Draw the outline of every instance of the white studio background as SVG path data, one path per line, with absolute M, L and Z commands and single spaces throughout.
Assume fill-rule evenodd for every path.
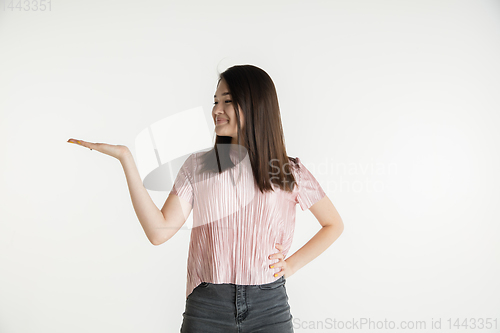
M 380 326 L 384 320 L 415 325 L 412 331 L 437 331 L 432 323 L 441 320 L 441 333 L 450 331 L 450 320 L 490 319 L 494 326 L 479 332 L 500 332 L 499 203 L 500 49 L 500 2 L 495 0 L 333 1 L 51 1 L 50 10 L 35 10 L 36 3 L 9 8 L 11 0 L 3 0 L 0 21 L 0 184 L 0 332 L 179 332 L 185 304 L 186 264 L 190 229 L 181 229 L 170 241 L 156 247 L 149 243 L 135 215 L 121 164 L 112 157 L 66 142 L 69 138 L 126 145 L 134 152 L 134 138 L 146 126 L 175 113 L 202 105 L 208 125 L 213 127 L 210 116 L 218 73 L 235 64 L 254 64 L 270 74 L 278 90 L 288 155 L 299 156 L 319 181 L 343 218 L 346 230 L 330 248 L 287 280 L 287 290 L 296 332 L 331 332 L 334 319 L 338 325 L 371 320 Z M 297 207 L 297 219 L 292 254 L 308 241 L 321 227 L 312 214 Z M 149 192 L 160 209 L 169 192 Z M 385 331 L 366 324 L 358 329 L 336 329 L 340 332 Z M 425 322 L 425 329 L 417 330 L 417 321 Z

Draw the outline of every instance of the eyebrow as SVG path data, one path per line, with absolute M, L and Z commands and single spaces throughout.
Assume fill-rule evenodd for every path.
M 221 94 L 223 95 L 221 96 L 227 95 L 231 95 L 231 93 L 229 92 L 225 92 Z M 216 95 L 214 95 L 214 98 L 216 98 Z

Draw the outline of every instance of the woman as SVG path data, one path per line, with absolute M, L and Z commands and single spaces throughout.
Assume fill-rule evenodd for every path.
M 193 210 L 193 225 L 189 249 L 186 291 L 186 303 L 181 332 L 293 332 L 292 318 L 285 286 L 286 279 L 329 247 L 343 232 L 343 222 L 335 208 L 315 178 L 298 158 L 287 157 L 276 90 L 270 76 L 260 68 L 249 65 L 232 66 L 221 74 L 214 97 L 212 116 L 215 125 L 216 139 L 214 147 L 206 152 L 195 152 L 188 157 L 179 171 L 170 194 L 161 210 L 156 207 L 143 186 L 132 156 L 127 147 L 69 139 L 68 141 L 99 151 L 119 159 L 124 169 L 136 214 L 149 240 L 155 245 L 166 243 L 180 228 Z M 321 230 L 299 250 L 285 260 L 292 243 L 295 221 L 295 206 L 297 202 L 303 211 L 309 208 L 322 226 Z

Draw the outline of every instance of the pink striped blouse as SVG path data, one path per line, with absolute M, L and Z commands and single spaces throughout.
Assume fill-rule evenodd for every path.
M 202 281 L 216 284 L 229 283 L 244 285 L 253 285 L 269 283 L 278 279 L 273 275 L 281 269 L 268 267 L 278 259 L 268 259 L 268 255 L 279 252 L 274 245 L 279 242 L 283 247 L 282 253 L 286 258 L 292 243 L 295 223 L 295 209 L 297 202 L 303 211 L 309 208 L 326 195 L 319 183 L 307 168 L 303 165 L 298 157 L 294 160 L 289 157 L 291 169 L 297 182 L 292 192 L 283 191 L 278 187 L 274 187 L 274 192 L 266 192 L 262 194 L 255 183 L 248 155 L 241 159 L 238 154 L 231 150 L 230 157 L 235 166 L 217 175 L 197 172 L 199 158 L 204 152 L 193 153 L 185 161 L 178 173 L 170 193 L 175 194 L 181 199 L 191 203 L 193 208 L 193 226 L 191 233 L 187 266 L 186 298 Z

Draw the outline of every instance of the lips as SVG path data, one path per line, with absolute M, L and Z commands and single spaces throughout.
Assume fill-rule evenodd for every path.
M 222 118 L 218 118 L 216 123 L 219 124 L 223 123 L 228 122 L 228 119 Z

